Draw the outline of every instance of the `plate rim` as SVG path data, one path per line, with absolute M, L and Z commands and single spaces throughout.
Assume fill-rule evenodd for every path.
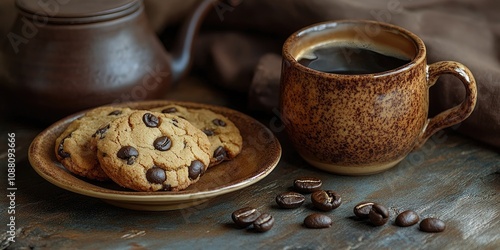
M 37 147 L 41 147 L 44 138 L 50 134 L 53 130 L 58 128 L 63 124 L 68 124 L 93 108 L 86 109 L 67 116 L 55 122 L 40 132 L 32 141 L 29 147 L 28 154 L 28 159 L 31 166 L 43 179 L 60 188 L 79 194 L 91 197 L 113 201 L 142 202 L 154 201 L 155 202 L 168 202 L 189 201 L 212 198 L 218 196 L 242 189 L 256 183 L 264 178 L 271 173 L 280 161 L 282 154 L 282 148 L 280 142 L 270 130 L 260 122 L 246 114 L 236 110 L 221 106 L 203 103 L 171 100 L 152 100 L 148 101 L 127 102 L 116 104 L 110 104 L 99 106 L 128 107 L 135 108 L 140 107 L 169 105 L 173 104 L 199 108 L 208 108 L 211 110 L 220 110 L 236 114 L 246 119 L 250 119 L 271 135 L 273 143 L 277 148 L 277 154 L 273 161 L 265 167 L 259 167 L 258 172 L 244 179 L 231 184 L 224 184 L 212 189 L 196 192 L 185 192 L 181 191 L 173 193 L 141 192 L 135 191 L 124 191 L 112 190 L 112 193 L 108 193 L 91 190 L 87 190 L 66 185 L 58 180 L 53 176 L 42 171 L 39 165 L 43 163 L 37 158 L 44 158 L 39 155 L 34 153 Z M 107 188 L 97 186 L 87 181 L 88 184 L 103 189 Z M 73 179 L 78 177 L 72 175 Z

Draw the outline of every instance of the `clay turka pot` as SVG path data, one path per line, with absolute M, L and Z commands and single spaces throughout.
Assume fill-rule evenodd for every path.
M 44 121 L 53 121 L 74 112 L 108 103 L 160 98 L 164 96 L 169 87 L 187 73 L 191 62 L 192 41 L 200 25 L 200 21 L 217 0 L 203 0 L 180 31 L 178 45 L 171 54 L 167 53 L 148 23 L 142 2 L 138 0 L 76 0 L 54 1 L 16 0 L 18 16 L 2 45 L 0 79 L 1 92 L 9 110 L 16 110 L 16 114 Z

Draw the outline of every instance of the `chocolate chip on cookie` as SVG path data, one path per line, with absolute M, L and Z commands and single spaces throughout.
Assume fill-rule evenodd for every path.
M 146 179 L 151 183 L 161 184 L 166 181 L 166 174 L 165 170 L 155 166 L 154 166 L 146 171 Z
M 227 153 L 224 147 L 220 146 L 214 151 L 213 156 L 214 160 L 215 158 L 215 162 L 219 163 L 227 159 Z
M 193 180 L 193 179 L 197 179 L 200 175 L 204 173 L 205 169 L 205 165 L 200 161 L 199 160 L 195 160 L 191 162 L 191 163 L 188 170 L 189 170 L 189 178 Z
M 154 115 L 150 113 L 145 113 L 143 116 L 143 120 L 146 125 L 146 126 L 151 127 L 158 127 L 159 123 L 159 118 Z
M 165 151 L 170 149 L 172 143 L 168 136 L 162 136 L 155 139 L 154 144 L 155 149 L 162 151 Z
M 178 111 L 177 108 L 173 107 L 169 107 L 167 108 L 163 109 L 162 108 L 161 113 L 176 113 Z
M 226 124 L 223 120 L 219 119 L 215 119 L 211 122 L 217 126 L 225 127 L 226 125 Z
M 208 136 L 214 136 L 215 134 L 216 133 L 212 130 L 208 129 L 202 129 L 203 132 Z
M 57 151 L 57 153 L 62 159 L 70 157 L 70 153 L 64 151 L 64 142 L 66 139 L 71 137 L 71 133 L 70 133 L 60 141 Z
M 117 153 L 117 157 L 126 161 L 128 165 L 132 165 L 135 161 L 139 154 L 137 150 L 134 147 L 130 146 L 123 146 Z
M 119 110 L 115 110 L 109 113 L 108 115 L 111 116 L 117 116 L 123 113 L 122 111 L 118 109 Z

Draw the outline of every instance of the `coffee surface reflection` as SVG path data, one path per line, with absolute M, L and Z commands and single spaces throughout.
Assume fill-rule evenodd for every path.
M 390 53 L 385 53 L 378 51 L 353 46 L 339 45 L 332 45 L 330 46 L 324 46 L 307 51 L 303 55 L 298 61 L 301 64 L 312 69 L 328 73 L 343 74 L 347 75 L 368 74 L 378 73 L 388 71 L 404 65 L 410 62 L 410 58 L 408 58 L 403 55 L 397 55 L 393 53 L 395 55 L 389 55 Z

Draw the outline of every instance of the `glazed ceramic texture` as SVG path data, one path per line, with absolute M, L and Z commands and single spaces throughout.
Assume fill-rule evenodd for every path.
M 288 136 L 301 156 L 312 165 L 333 173 L 353 175 L 371 174 L 383 171 L 395 165 L 417 146 L 425 142 L 427 138 L 440 129 L 460 122 L 472 112 L 476 99 L 474 78 L 464 66 L 453 62 L 444 62 L 430 66 L 429 72 L 426 60 L 426 50 L 422 41 L 415 35 L 398 27 L 374 22 L 354 21 L 332 23 L 324 23 L 307 28 L 292 35 L 284 44 L 280 99 L 281 112 Z M 366 30 L 372 25 L 380 31 L 363 40 L 357 31 L 349 35 L 359 43 L 377 43 L 386 48 L 395 47 L 395 51 L 411 56 L 411 62 L 394 69 L 380 73 L 353 75 L 348 75 L 325 73 L 308 68 L 298 63 L 297 59 L 305 48 L 321 43 L 325 43 L 325 39 L 332 39 L 330 35 L 309 35 L 313 33 L 333 34 L 338 30 L 343 33 L 353 30 Z M 433 119 L 428 120 L 428 90 L 441 73 L 451 73 L 458 68 L 462 69 L 463 76 L 457 76 L 463 81 L 468 93 L 466 99 L 462 105 L 444 112 Z

